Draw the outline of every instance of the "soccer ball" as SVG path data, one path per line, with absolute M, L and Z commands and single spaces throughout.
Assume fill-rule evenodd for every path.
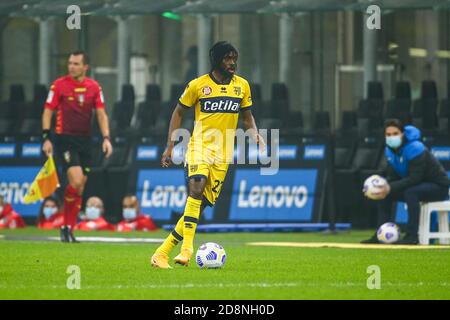
M 399 228 L 395 223 L 387 222 L 380 226 L 377 232 L 377 237 L 380 242 L 388 244 L 397 242 L 399 238 L 400 233 L 400 229 Z
M 210 242 L 201 245 L 198 249 L 196 255 L 196 259 L 197 265 L 201 268 L 221 268 L 225 264 L 226 258 L 226 253 L 223 247 L 216 243 Z
M 379 199 L 380 191 L 381 191 L 383 187 L 387 185 L 387 183 L 386 179 L 378 175 L 372 175 L 365 180 L 363 188 L 363 193 L 370 199 L 375 200 Z

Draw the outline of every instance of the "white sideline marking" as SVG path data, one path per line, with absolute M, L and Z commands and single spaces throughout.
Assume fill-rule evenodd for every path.
M 156 238 L 130 238 L 110 237 L 75 237 L 82 242 L 100 242 L 121 243 L 161 243 L 165 240 L 164 239 Z M 50 237 L 47 239 L 54 241 L 60 241 L 60 237 Z
M 87 285 L 81 287 L 81 289 L 178 289 L 201 288 L 227 288 L 246 287 L 263 288 L 286 287 L 350 287 L 359 287 L 366 288 L 366 281 L 360 282 L 334 282 L 326 283 L 308 282 L 273 283 L 221 283 L 199 284 L 195 283 L 179 284 L 167 284 L 129 285 L 113 285 L 109 286 Z M 382 283 L 382 286 L 387 287 L 423 287 L 427 286 L 450 287 L 450 282 L 401 282 L 395 283 L 388 281 Z M 24 285 L 19 285 L 9 286 L 4 284 L 0 284 L 0 289 L 28 289 L 32 288 L 49 289 L 66 289 L 66 285 L 36 285 L 36 284 L 28 286 Z
M 450 245 L 399 245 L 391 244 L 393 245 L 385 244 L 369 244 L 347 243 L 339 243 L 317 242 L 250 242 L 246 245 L 257 246 L 266 246 L 289 247 L 314 248 L 336 248 L 359 249 L 408 249 L 412 250 L 431 249 L 450 249 Z

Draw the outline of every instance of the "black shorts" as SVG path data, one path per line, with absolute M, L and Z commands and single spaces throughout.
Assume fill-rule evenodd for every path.
M 82 168 L 84 175 L 87 175 L 90 170 L 91 162 L 91 139 L 88 135 L 87 137 L 81 136 L 59 135 L 55 135 L 55 146 L 56 162 L 62 166 L 64 174 L 70 167 L 79 166 Z

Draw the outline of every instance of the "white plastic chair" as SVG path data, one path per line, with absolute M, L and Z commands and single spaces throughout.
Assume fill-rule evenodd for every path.
M 430 239 L 440 239 L 439 244 L 450 244 L 450 238 L 449 225 L 448 212 L 450 212 L 450 201 L 441 201 L 439 202 L 435 202 L 421 203 L 421 209 L 419 227 L 419 243 L 423 245 L 428 245 Z M 438 214 L 438 224 L 439 228 L 438 232 L 430 232 L 431 213 L 436 210 Z

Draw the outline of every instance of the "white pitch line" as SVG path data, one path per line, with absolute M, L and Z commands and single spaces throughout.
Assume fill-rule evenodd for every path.
M 129 285 L 113 285 L 109 286 L 87 285 L 81 285 L 81 289 L 102 289 L 106 290 L 111 289 L 184 289 L 207 288 L 238 288 L 251 287 L 255 288 L 296 287 L 336 287 L 340 288 L 349 287 L 362 287 L 366 288 L 366 282 L 332 282 L 328 283 L 306 282 L 271 283 L 221 283 L 199 284 L 195 283 L 177 284 L 159 284 Z M 381 282 L 382 287 L 424 287 L 428 286 L 441 287 L 450 287 L 450 282 L 440 282 L 436 283 L 430 282 L 401 282 L 395 283 L 387 281 L 389 282 Z M 47 289 L 66 289 L 66 285 L 33 285 L 29 286 L 23 285 L 17 285 L 11 286 L 0 284 L 0 289 L 28 289 L 32 288 Z
M 109 237 L 77 237 L 77 240 L 79 240 L 82 242 L 94 242 L 115 243 L 161 243 L 165 240 L 164 239 L 158 238 L 129 238 Z M 60 241 L 60 237 L 50 237 L 47 239 L 54 241 Z
M 402 249 L 413 250 L 446 249 L 450 249 L 450 245 L 416 245 L 376 244 L 345 243 L 311 242 L 250 242 L 246 245 L 255 246 L 262 246 L 285 247 L 314 248 L 330 248 L 353 249 L 381 249 L 383 250 L 388 249 L 395 250 Z

